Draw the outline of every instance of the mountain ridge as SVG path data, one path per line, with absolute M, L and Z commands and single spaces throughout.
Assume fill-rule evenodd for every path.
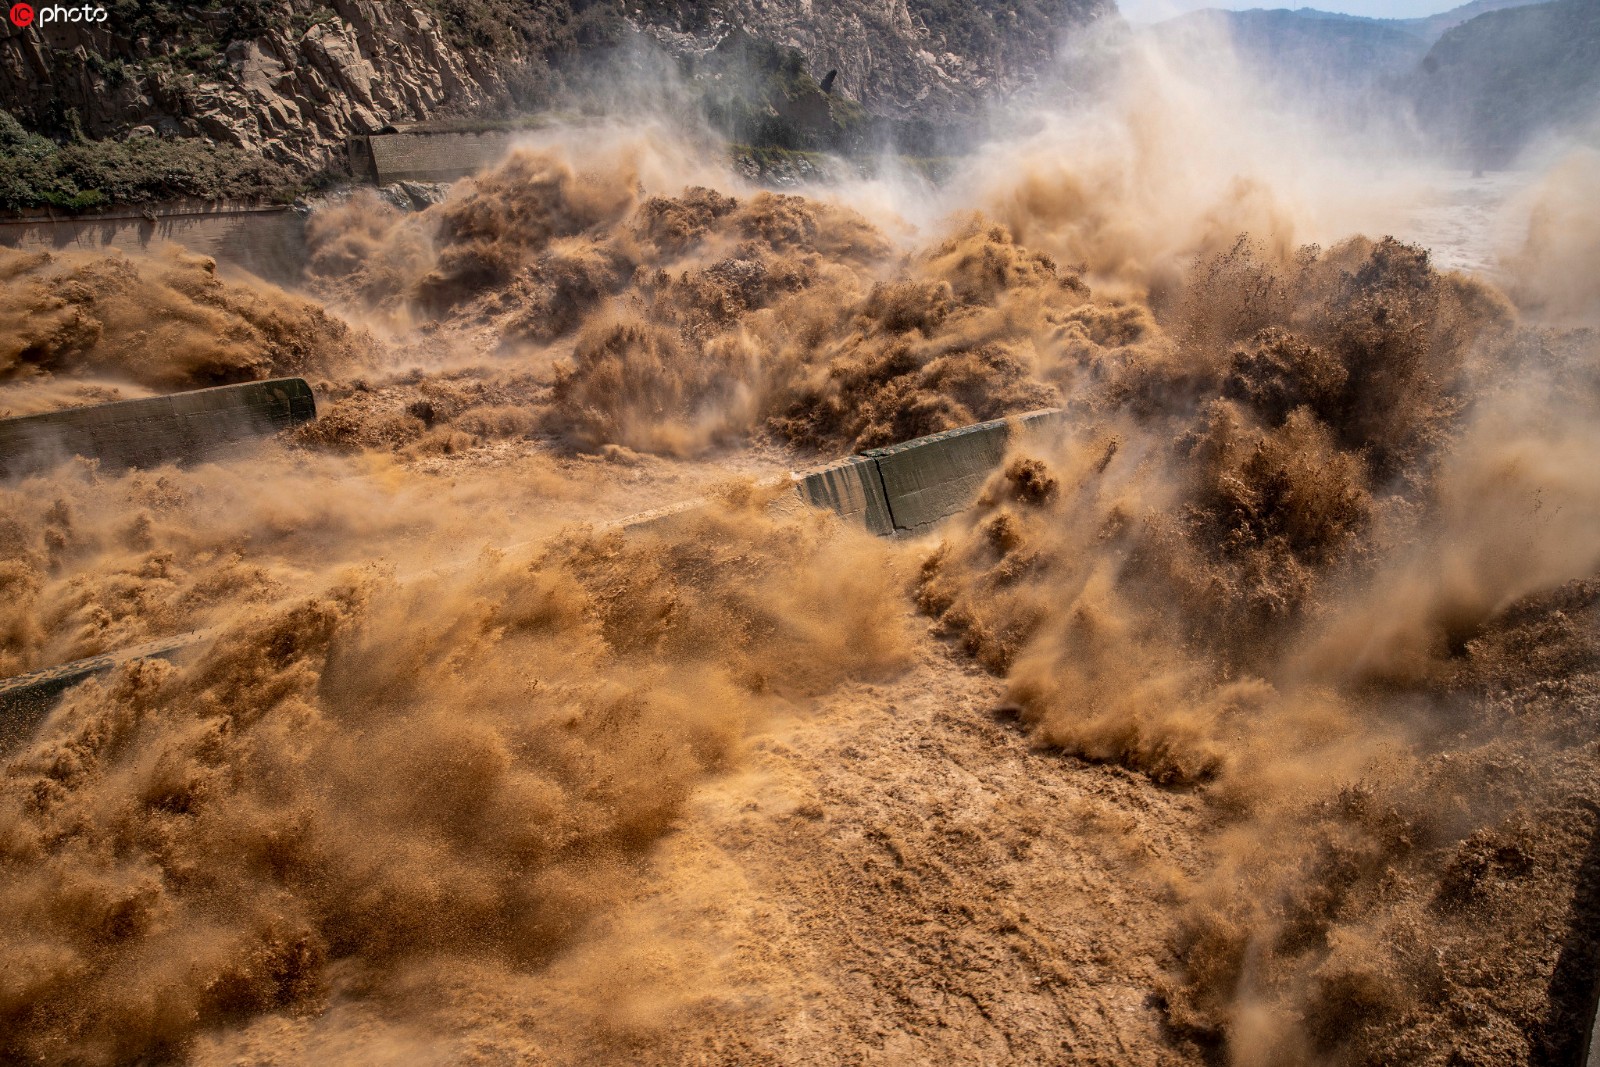
M 1592 0 L 1477 0 L 1424 19 L 1379 19 L 1306 9 L 1198 10 L 1150 27 L 1156 38 L 1207 64 L 1214 60 L 1209 50 L 1225 39 L 1243 72 L 1257 80 L 1266 90 L 1344 124 L 1386 123 L 1385 133 L 1465 166 L 1506 166 L 1544 133 L 1585 135 L 1600 126 L 1600 3 Z

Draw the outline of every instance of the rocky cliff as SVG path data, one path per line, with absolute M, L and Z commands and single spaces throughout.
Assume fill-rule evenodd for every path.
M 201 139 L 306 174 L 341 160 L 348 135 L 376 132 L 392 124 L 511 111 L 548 104 L 592 60 L 625 47 L 657 50 L 690 75 L 735 32 L 798 56 L 812 87 L 827 79 L 829 96 L 890 118 L 942 121 L 973 112 L 988 92 L 1016 90 L 1052 59 L 1062 34 L 1115 11 L 1112 0 L 733 0 L 692 4 L 627 3 L 617 0 L 413 0 L 311 0 L 175 3 L 158 0 L 114 0 L 103 24 L 9 27 L 0 43 L 0 105 L 28 130 L 64 142 L 136 136 Z M 763 97 L 755 106 L 782 113 Z
M 719 14 L 695 32 L 678 31 L 669 20 L 644 24 L 639 29 L 677 56 L 705 53 L 736 25 L 757 37 L 799 50 L 817 79 L 837 70 L 836 90 L 876 114 L 897 117 L 938 119 L 968 114 L 990 93 L 1011 93 L 1028 84 L 1053 58 L 1064 34 L 1116 12 L 1113 0 L 893 0 L 877 4 L 857 0 L 730 0 Z
M 158 135 L 203 138 L 294 167 L 311 169 L 334 160 L 349 133 L 371 133 L 394 121 L 424 117 L 446 107 L 466 110 L 486 105 L 505 93 L 499 64 L 484 54 L 458 49 L 446 37 L 439 18 L 419 8 L 376 0 L 341 0 L 325 6 L 296 0 L 272 17 L 255 23 L 230 13 L 200 18 L 162 38 L 161 27 L 133 17 L 121 23 L 116 7 L 104 24 L 37 27 L 12 32 L 0 45 L 0 104 L 33 130 L 53 135 L 115 137 L 146 128 Z

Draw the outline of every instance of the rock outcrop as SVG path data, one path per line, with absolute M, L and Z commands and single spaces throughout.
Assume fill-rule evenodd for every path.
M 340 4 L 342 18 L 314 26 L 296 40 L 278 33 L 258 40 L 236 42 L 227 50 L 234 83 L 204 88 L 195 96 L 196 121 L 204 134 L 218 141 L 302 158 L 353 133 L 373 133 L 399 120 L 422 118 L 446 106 L 468 109 L 489 102 L 503 90 L 494 64 L 458 51 L 445 41 L 436 20 L 417 8 L 366 0 Z
M 1054 58 L 1064 34 L 1117 12 L 1113 0 L 1054 0 L 1026 5 L 1004 0 L 955 0 L 889 0 L 885 3 L 839 0 L 730 0 L 721 16 L 696 33 L 678 32 L 669 25 L 641 25 L 639 29 L 675 55 L 698 55 L 711 50 L 736 26 L 759 38 L 800 50 L 818 80 L 828 71 L 838 72 L 831 89 L 852 98 L 876 114 L 901 119 L 924 118 L 935 121 L 972 113 L 986 95 L 1016 91 L 1033 81 Z

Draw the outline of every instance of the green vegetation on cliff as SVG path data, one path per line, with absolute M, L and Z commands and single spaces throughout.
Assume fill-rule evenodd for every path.
M 17 211 L 51 207 L 79 212 L 113 203 L 142 203 L 189 197 L 209 199 L 263 197 L 287 191 L 291 177 L 284 169 L 253 155 L 194 138 L 182 139 L 136 136 L 121 141 L 77 139 L 62 144 L 24 129 L 10 113 L 0 109 L 0 210 Z

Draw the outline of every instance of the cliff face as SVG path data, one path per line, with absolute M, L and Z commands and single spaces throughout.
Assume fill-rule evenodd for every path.
M 1062 36 L 1117 11 L 1112 0 L 890 0 L 730 0 L 709 24 L 694 32 L 683 32 L 666 20 L 641 24 L 638 29 L 678 56 L 707 52 L 735 25 L 756 37 L 800 50 L 817 79 L 832 69 L 838 72 L 835 90 L 877 114 L 902 119 L 941 119 L 970 114 L 987 94 L 1012 92 L 1028 84 L 1054 57 Z
M 351 133 L 371 133 L 396 120 L 423 117 L 447 106 L 468 109 L 485 104 L 504 91 L 497 66 L 486 57 L 460 51 L 446 39 L 438 19 L 418 9 L 379 0 L 344 0 L 327 7 L 302 1 L 283 5 L 283 16 L 263 26 L 198 22 L 177 48 L 146 35 L 129 36 L 114 17 L 92 28 L 70 25 L 14 31 L 0 44 L 0 104 L 33 130 L 110 138 L 146 126 L 163 135 L 205 138 L 220 145 L 240 148 L 294 168 L 314 168 L 331 160 Z
M 941 120 L 972 111 L 987 92 L 1019 88 L 1050 60 L 1061 34 L 1114 11 L 1113 0 L 775 0 L 724 0 L 710 4 L 650 5 L 500 0 L 357 0 L 175 4 L 113 0 L 104 24 L 7 27 L 0 45 L 0 105 L 31 130 L 55 137 L 121 138 L 137 131 L 210 140 L 306 173 L 340 159 L 348 135 L 375 132 L 390 124 L 513 107 L 559 87 L 562 74 L 627 37 L 648 39 L 691 67 L 737 28 L 755 39 L 798 50 L 815 80 L 834 70 L 833 93 L 886 117 Z

